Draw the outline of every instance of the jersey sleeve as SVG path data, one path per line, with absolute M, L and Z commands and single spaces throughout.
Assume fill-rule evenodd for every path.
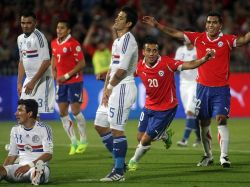
M 72 43 L 72 47 L 71 49 L 74 56 L 76 62 L 80 61 L 84 58 L 83 53 L 81 46 L 78 41 L 74 40 Z
M 52 130 L 48 125 L 44 125 L 44 128 L 42 128 L 42 143 L 44 152 L 53 154 L 53 141 Z
M 170 71 L 174 72 L 180 69 L 178 68 L 181 67 L 184 62 L 179 60 L 175 60 L 171 58 L 167 57 L 166 61 L 167 59 L 167 66 Z
M 195 40 L 202 34 L 198 32 L 189 32 L 185 31 L 184 33 L 184 37 L 185 41 L 190 42 L 194 45 L 195 44 Z
M 38 48 L 38 52 L 39 56 L 41 56 L 42 61 L 46 60 L 50 60 L 50 58 L 48 44 L 47 40 L 43 34 L 41 34 L 37 36 L 36 40 Z
M 15 139 L 15 127 L 13 127 L 10 134 L 10 149 L 8 155 L 9 156 L 14 156 L 18 155 L 18 150 L 17 145 Z
M 136 52 L 138 48 L 136 43 L 132 38 L 130 35 L 131 34 L 127 34 L 124 38 L 122 42 L 122 46 L 120 56 L 120 64 L 119 68 L 121 69 L 128 70 L 130 63 L 128 63 L 132 60 L 131 59 Z
M 22 57 L 21 48 L 20 35 L 17 39 L 18 50 L 19 54 L 19 61 L 22 61 Z
M 236 47 L 236 41 L 238 37 L 239 36 L 233 35 L 228 35 L 227 34 L 226 39 L 230 48 L 235 47 Z

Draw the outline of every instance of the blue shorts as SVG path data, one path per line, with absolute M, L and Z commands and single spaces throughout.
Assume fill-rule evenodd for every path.
M 156 111 L 148 109 L 144 107 L 142 112 L 141 113 L 139 122 L 138 127 L 138 131 L 141 132 L 145 132 L 153 139 L 157 139 L 161 137 L 161 136 L 169 126 L 174 118 L 177 110 L 177 106 L 169 110 L 163 111 Z
M 229 117 L 230 107 L 230 98 L 231 100 L 230 90 L 229 86 L 214 87 L 210 87 L 204 86 L 200 84 L 197 84 L 197 88 L 196 97 L 197 97 L 196 110 L 195 112 L 199 120 L 200 119 L 206 119 L 211 118 L 217 115 L 224 115 L 228 117 Z
M 76 103 L 74 102 L 82 103 L 82 95 L 83 83 L 81 82 L 77 82 L 79 83 L 65 84 L 61 85 L 57 85 L 56 95 L 56 99 L 57 103 L 63 103 L 61 102 L 68 103 Z

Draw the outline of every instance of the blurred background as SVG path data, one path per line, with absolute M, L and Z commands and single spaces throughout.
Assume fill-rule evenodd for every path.
M 3 117 L 3 111 L 10 106 L 10 100 L 14 109 L 16 105 L 16 79 L 19 56 L 16 41 L 18 35 L 22 33 L 20 26 L 20 12 L 24 9 L 31 9 L 36 13 L 38 22 L 38 27 L 46 36 L 49 42 L 56 37 L 56 26 L 58 18 L 64 18 L 69 19 L 72 25 L 72 34 L 82 45 L 84 52 L 87 66 L 84 70 L 84 75 L 92 77 L 95 73 L 93 64 L 95 53 L 99 50 L 105 49 L 110 52 L 112 40 L 111 28 L 118 10 L 124 5 L 133 6 L 137 11 L 140 19 L 145 15 L 152 15 L 160 22 L 174 27 L 181 30 L 190 27 L 197 31 L 203 31 L 207 13 L 213 10 L 219 11 L 223 16 L 223 32 L 238 35 L 242 35 L 250 31 L 250 0 L 208 0 L 204 1 L 190 0 L 92 0 L 0 0 L 0 7 L 1 14 L 0 21 L 0 74 L 2 89 L 0 91 L 0 119 L 7 119 L 14 114 L 11 111 L 8 117 Z M 247 80 L 250 80 L 250 44 L 243 47 L 234 49 L 231 56 L 231 71 L 235 80 L 231 84 L 231 88 L 235 91 L 232 95 L 235 103 L 239 105 L 237 108 L 242 107 L 242 111 L 249 111 L 245 116 L 250 117 L 250 104 L 243 98 L 250 98 L 250 86 Z M 162 55 L 167 55 L 174 57 L 175 51 L 183 42 L 171 38 L 161 33 L 157 30 L 144 25 L 139 21 L 133 31 L 138 42 L 141 51 L 141 45 L 143 38 L 147 35 L 153 35 L 158 38 L 160 45 L 160 51 Z M 89 84 L 85 80 L 85 87 Z M 98 104 L 98 90 L 96 101 Z M 105 56 L 110 58 L 110 53 Z M 89 94 L 87 89 L 85 94 Z M 241 76 L 237 78 L 236 74 Z M 93 84 L 101 84 L 94 82 Z M 86 107 L 89 103 L 85 103 Z M 11 83 L 11 88 L 8 87 Z

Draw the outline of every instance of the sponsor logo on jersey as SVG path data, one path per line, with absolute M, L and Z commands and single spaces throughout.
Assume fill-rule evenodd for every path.
M 32 146 L 28 144 L 24 145 L 24 151 L 28 152 L 32 152 L 33 150 Z
M 165 71 L 161 70 L 158 72 L 159 76 L 162 76 L 160 77 L 164 76 L 164 72 Z
M 218 47 L 221 47 L 225 44 L 221 41 L 219 42 L 218 43 Z

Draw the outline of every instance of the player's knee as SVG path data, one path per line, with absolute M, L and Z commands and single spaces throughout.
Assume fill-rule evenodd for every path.
M 187 111 L 186 114 L 188 116 L 194 116 L 194 113 L 190 111 Z
M 217 117 L 216 115 L 216 120 L 218 125 L 226 125 L 227 123 L 227 117 L 224 115 L 218 115 Z
M 99 125 L 94 125 L 95 130 L 100 134 L 98 135 L 101 135 L 106 134 L 110 132 L 110 129 L 105 127 L 97 126 Z

